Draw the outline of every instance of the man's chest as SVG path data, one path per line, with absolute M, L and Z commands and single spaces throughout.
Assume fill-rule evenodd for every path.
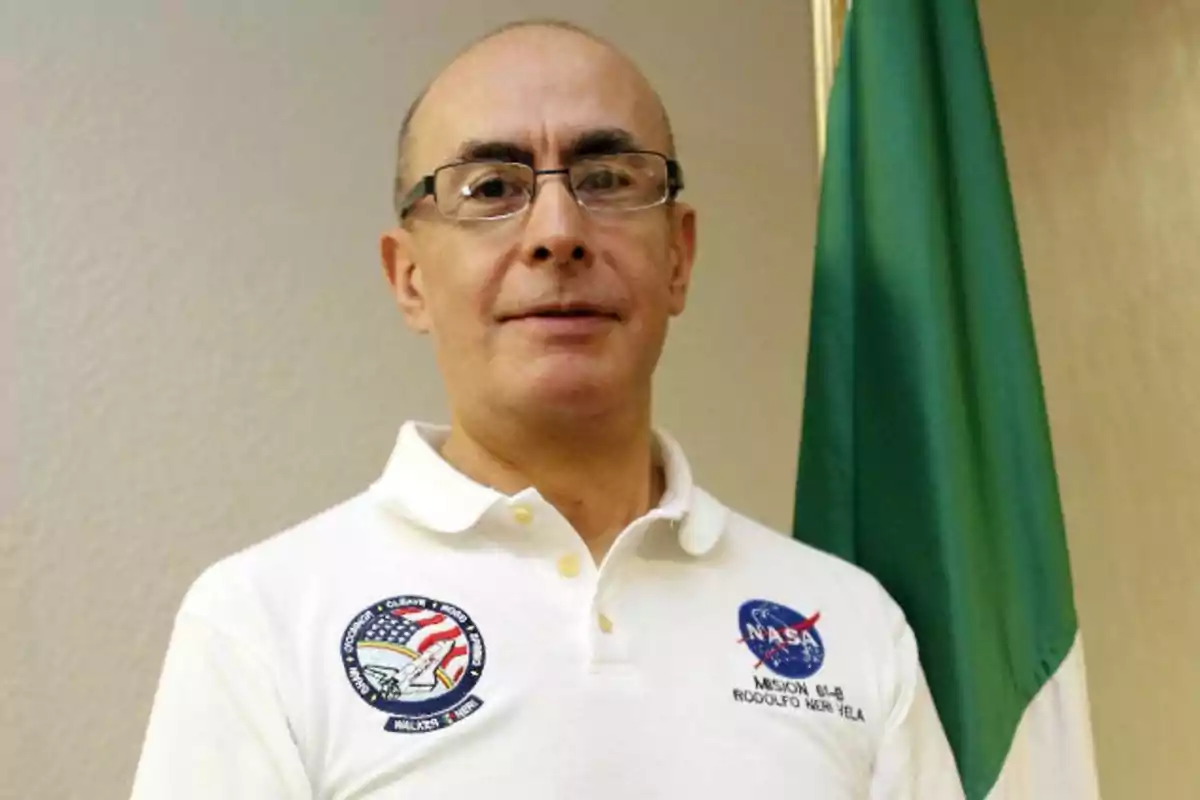
M 439 797 L 466 791 L 489 797 L 561 798 L 616 797 L 719 797 L 731 792 L 776 790 L 830 798 L 864 797 L 883 711 L 852 620 L 827 597 L 805 598 L 692 579 L 651 583 L 628 580 L 606 587 L 572 583 L 549 571 L 509 581 L 453 581 L 443 576 L 373 581 L 327 601 L 290 647 L 280 671 L 281 691 L 311 783 L 320 798 Z

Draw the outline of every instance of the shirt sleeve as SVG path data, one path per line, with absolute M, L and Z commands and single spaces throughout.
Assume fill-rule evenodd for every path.
M 187 601 L 177 617 L 165 660 L 133 786 L 132 800 L 311 800 L 312 792 L 266 657 L 203 617 L 188 612 Z
M 935 707 L 920 663 L 915 638 L 898 607 L 892 612 L 895 643 L 893 706 L 885 728 L 872 775 L 870 799 L 877 800 L 960 800 L 964 795 L 955 761 Z

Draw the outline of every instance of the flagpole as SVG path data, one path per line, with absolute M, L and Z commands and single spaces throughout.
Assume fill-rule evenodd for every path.
M 840 39 L 846 14 L 850 5 L 850 0 L 811 0 L 813 19 L 815 95 L 818 151 L 819 161 L 823 163 L 826 145 L 826 126 L 828 102 L 832 89 L 836 65 L 840 49 Z

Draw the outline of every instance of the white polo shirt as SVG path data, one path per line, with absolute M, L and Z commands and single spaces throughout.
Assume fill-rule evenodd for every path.
M 177 617 L 133 790 L 135 800 L 526 798 L 530 800 L 769 797 L 937 799 L 961 796 L 955 767 L 921 672 L 912 634 L 897 606 L 867 573 L 740 517 L 694 485 L 682 452 L 668 436 L 658 435 L 668 486 L 661 504 L 622 532 L 599 568 L 570 524 L 532 488 L 509 497 L 473 482 L 449 466 L 436 452 L 445 429 L 405 424 L 384 474 L 368 491 L 288 531 L 212 566 L 190 588 Z

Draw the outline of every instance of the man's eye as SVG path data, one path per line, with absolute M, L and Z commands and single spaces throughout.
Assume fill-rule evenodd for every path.
M 517 195 L 522 191 L 521 187 L 514 181 L 499 177 L 492 177 L 480 180 L 469 186 L 466 193 L 469 197 L 477 199 L 501 199 Z
M 587 191 L 603 191 L 620 189 L 628 187 L 632 182 L 628 174 L 610 169 L 600 169 L 588 173 L 581 178 L 577 188 Z

